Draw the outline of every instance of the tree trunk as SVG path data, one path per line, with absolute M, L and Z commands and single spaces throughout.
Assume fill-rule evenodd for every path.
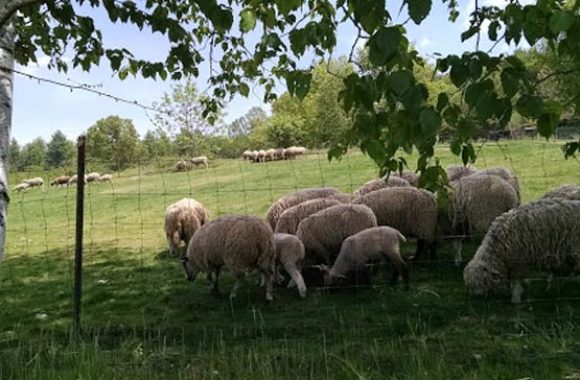
M 7 22 L 0 30 L 0 263 L 3 257 L 6 238 L 7 216 L 7 212 L 9 200 L 8 191 L 8 162 L 12 115 L 13 78 L 14 56 L 14 46 L 15 30 L 12 22 Z

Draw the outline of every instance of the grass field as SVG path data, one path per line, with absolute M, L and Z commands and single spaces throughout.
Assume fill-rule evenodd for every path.
M 387 287 L 385 273 L 376 275 L 373 288 L 356 288 L 337 291 L 310 289 L 307 299 L 301 301 L 295 290 L 277 288 L 273 304 L 266 305 L 256 276 L 251 276 L 235 301 L 210 296 L 202 279 L 192 285 L 185 281 L 180 262 L 166 258 L 162 216 L 167 205 L 185 196 L 192 196 L 206 205 L 212 216 L 239 213 L 263 216 L 270 204 L 282 194 L 305 187 L 334 186 L 349 192 L 376 175 L 376 169 L 368 158 L 355 151 L 339 162 L 328 162 L 323 152 L 291 161 L 254 165 L 235 160 L 214 161 L 209 169 L 178 173 L 152 166 L 131 169 L 115 175 L 114 184 L 88 185 L 86 202 L 83 337 L 77 344 L 70 339 L 74 239 L 75 189 L 34 189 L 24 194 L 12 194 L 9 219 L 9 237 L 5 260 L 0 267 L 0 379 L 479 379 L 580 379 L 580 303 L 578 278 L 555 279 L 549 288 L 545 276 L 536 273 L 527 284 L 522 305 L 512 306 L 506 296 L 485 300 L 469 297 L 464 291 L 461 268 L 453 266 L 450 243 L 443 243 L 437 262 L 413 265 L 410 291 Z M 479 152 L 478 167 L 506 166 L 519 175 L 524 203 L 531 201 L 561 183 L 580 183 L 580 161 L 564 160 L 558 144 L 531 141 L 485 145 Z M 444 165 L 458 162 L 443 145 L 437 152 Z M 10 180 L 13 185 L 24 177 L 42 174 L 46 181 L 50 173 L 16 173 Z M 468 259 L 476 249 L 477 242 L 470 243 L 465 251 Z M 221 285 L 226 290 L 233 282 L 225 275 Z M 413 252 L 412 243 L 403 247 L 405 254 Z

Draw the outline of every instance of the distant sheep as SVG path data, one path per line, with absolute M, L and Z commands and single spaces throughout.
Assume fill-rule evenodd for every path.
M 285 210 L 306 201 L 318 198 L 324 198 L 339 194 L 340 194 L 339 190 L 331 187 L 326 187 L 322 188 L 311 188 L 298 191 L 285 195 L 272 204 L 268 210 L 266 215 L 266 219 L 274 231 L 281 215 Z
M 563 185 L 545 194 L 542 198 L 544 199 L 548 198 L 549 199 L 559 198 L 571 200 L 580 200 L 580 185 Z
M 247 273 L 254 269 L 258 269 L 265 280 L 266 290 L 266 300 L 273 301 L 273 286 L 275 271 L 276 253 L 273 232 L 265 221 L 251 216 L 224 216 L 207 223 L 198 230 L 190 241 L 187 250 L 187 254 L 184 263 L 185 272 L 189 281 L 194 281 L 199 272 L 206 272 L 211 286 L 211 291 L 217 293 L 220 271 L 224 265 L 230 269 L 235 279 L 235 284 L 230 293 L 230 298 L 234 298 Z
M 253 156 L 253 155 L 252 151 L 248 150 L 245 150 L 242 154 L 243 161 L 244 160 L 252 160 Z
M 473 294 L 483 296 L 506 291 L 511 287 L 512 303 L 520 303 L 523 291 L 522 281 L 530 269 L 545 270 L 556 275 L 568 275 L 580 269 L 580 234 L 578 230 L 578 220 L 580 220 L 580 202 L 562 199 L 545 199 L 521 206 L 502 215 L 494 221 L 473 258 L 465 268 L 463 274 L 466 287 Z
M 303 243 L 296 236 L 284 233 L 275 233 L 274 236 L 277 260 L 292 279 L 288 286 L 296 285 L 298 289 L 299 293 L 302 298 L 306 298 L 306 286 L 301 273 L 302 269 L 302 262 L 305 255 L 305 251 Z
M 179 256 L 179 245 L 182 240 L 187 245 L 196 231 L 208 221 L 207 212 L 202 204 L 195 200 L 188 198 L 184 198 L 167 207 L 165 213 L 165 227 L 164 227 L 170 254 L 174 256 Z
M 177 162 L 176 166 L 176 170 L 181 172 L 189 170 L 189 166 L 186 160 L 181 160 Z
M 273 161 L 275 160 L 276 150 L 274 149 L 269 149 L 265 151 L 264 161 Z
M 23 183 L 27 183 L 30 188 L 37 187 L 43 187 L 44 185 L 44 180 L 40 177 L 36 177 L 32 178 L 23 180 Z
M 266 156 L 266 151 L 264 150 L 258 150 L 258 162 L 265 162 Z
M 339 255 L 331 268 L 323 267 L 324 275 L 324 281 L 326 286 L 332 286 L 347 278 L 349 274 L 352 274 L 364 268 L 366 264 L 378 261 L 382 259 L 387 259 L 393 263 L 393 272 L 391 280 L 391 285 L 395 285 L 400 274 L 408 287 L 408 273 L 407 266 L 400 254 L 400 242 L 406 242 L 405 237 L 397 230 L 393 228 L 385 226 L 366 229 L 360 232 L 347 238 L 342 244 Z
M 78 178 L 77 175 L 73 175 L 69 180 L 68 184 L 70 185 L 75 184 L 78 182 Z M 85 184 L 87 183 L 86 179 L 84 177 L 83 179 Z
M 453 166 L 448 166 L 446 170 L 449 182 L 453 181 L 458 180 L 463 177 L 472 175 L 477 173 L 477 169 L 475 167 L 471 166 L 451 165 Z
M 207 157 L 205 156 L 198 156 L 200 157 L 195 157 L 190 159 L 191 164 L 195 166 L 202 165 L 206 168 L 208 168 L 209 164 L 209 161 Z
M 113 178 L 114 177 L 110 174 L 105 174 L 100 176 L 98 182 L 112 182 Z
M 299 224 L 303 219 L 321 210 L 344 203 L 338 200 L 331 198 L 319 198 L 307 201 L 306 201 L 285 210 L 280 216 L 275 229 L 275 232 L 290 234 L 295 234 Z
M 68 186 L 69 181 L 71 177 L 66 175 L 64 175 L 62 176 L 57 177 L 52 181 L 50 182 L 50 186 L 55 186 L 66 185 Z
M 303 243 L 305 247 L 307 260 L 309 263 L 322 264 L 331 264 L 338 254 L 342 243 L 345 239 L 365 229 L 377 226 L 377 220 L 372 210 L 364 205 L 344 204 L 327 208 L 309 216 L 299 223 L 296 235 Z
M 285 152 L 286 154 L 286 150 L 282 148 L 279 148 L 275 150 L 275 160 L 284 160 L 286 159 Z
M 417 247 L 415 258 L 420 258 L 426 251 L 430 251 L 431 257 L 435 257 L 438 210 L 436 198 L 434 194 L 426 190 L 410 187 L 394 187 L 382 189 L 372 192 L 354 199 L 352 204 L 362 204 L 370 207 L 376 216 L 378 225 L 383 226 L 389 226 L 401 232 L 404 236 L 417 238 Z
M 411 186 L 409 182 L 403 178 L 392 175 L 387 178 L 380 178 L 369 181 L 357 189 L 353 194 L 355 197 L 362 196 L 377 190 L 385 188 L 394 187 L 409 187 Z
M 89 183 L 98 182 L 100 178 L 100 174 L 97 172 L 92 172 L 84 176 L 87 183 Z
M 31 186 L 26 183 L 21 183 L 13 187 L 12 191 L 22 192 L 22 191 L 26 192 L 30 187 Z

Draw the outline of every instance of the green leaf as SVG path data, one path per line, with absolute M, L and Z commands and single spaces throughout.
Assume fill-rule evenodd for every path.
M 400 70 L 402 71 L 397 71 L 392 73 L 388 78 L 389 83 L 392 88 L 396 94 L 400 96 L 404 94 L 411 86 L 413 82 L 413 75 L 409 72 L 405 70 Z
M 461 154 L 461 147 L 462 145 L 460 140 L 455 139 L 451 141 L 450 145 L 450 149 L 453 154 L 458 156 L 459 155 Z
M 476 80 L 480 78 L 483 72 L 483 69 L 479 59 L 471 59 L 469 63 L 469 74 L 471 78 L 471 79 Z
M 417 24 L 419 24 L 427 17 L 431 10 L 432 6 L 432 0 L 406 0 L 408 7 L 409 15 L 413 21 Z
M 379 142 L 380 141 L 374 140 L 366 140 L 361 143 L 361 150 L 370 156 L 377 164 L 381 165 L 384 160 L 386 151 L 384 145 Z
M 482 92 L 480 96 L 479 96 L 475 105 L 475 109 L 480 120 L 486 120 L 490 118 L 493 114 L 493 110 L 494 103 L 492 98 L 488 92 Z
M 256 25 L 256 15 L 252 9 L 247 8 L 243 10 L 242 10 L 240 14 L 240 31 L 244 33 L 246 33 L 254 29 Z
M 463 42 L 467 40 L 477 33 L 479 30 L 479 28 L 475 27 L 470 27 L 469 29 L 461 34 L 461 41 Z
M 497 34 L 499 27 L 500 29 L 500 25 L 499 21 L 496 20 L 491 22 L 488 28 L 488 36 L 491 41 L 496 41 L 498 37 L 498 34 Z
M 552 113 L 545 112 L 541 114 L 537 121 L 537 126 L 539 134 L 547 139 L 553 135 L 558 123 L 559 119 L 557 115 Z
M 519 76 L 516 71 L 512 68 L 508 67 L 501 72 L 500 77 L 503 90 L 506 95 L 511 98 L 518 92 L 519 86 Z
M 423 135 L 427 137 L 431 137 L 436 135 L 441 125 L 441 119 L 438 113 L 431 108 L 423 108 L 420 113 L 419 117 L 419 121 Z
M 549 23 L 550 28 L 554 33 L 565 32 L 574 24 L 574 16 L 573 12 L 560 10 L 555 12 L 551 17 Z
M 248 97 L 250 91 L 249 86 L 245 83 L 240 83 L 239 86 L 239 93 L 245 97 Z
M 450 78 L 452 82 L 455 86 L 459 88 L 460 87 L 464 84 L 468 77 L 468 72 L 462 61 L 458 61 L 453 63 L 452 65 L 450 74 Z
M 447 94 L 445 93 L 440 93 L 438 96 L 437 104 L 436 107 L 437 111 L 441 112 L 449 103 L 449 98 Z
M 476 158 L 476 156 L 474 148 L 472 144 L 470 143 L 464 143 L 466 144 L 462 144 L 461 151 L 461 155 L 462 161 L 464 165 L 475 162 Z
M 280 13 L 285 16 L 289 14 L 290 12 L 299 8 L 302 3 L 302 0 L 276 0 L 275 2 L 277 6 Z
M 376 33 L 372 35 L 368 42 L 369 52 L 369 59 L 372 64 L 377 67 L 385 65 L 393 58 L 394 58 L 401 49 L 401 43 L 403 36 L 399 28 L 395 27 L 380 28 Z
M 542 100 L 538 96 L 528 95 L 521 95 L 516 104 L 516 108 L 519 114 L 525 117 L 534 118 L 538 118 L 543 112 L 543 104 Z
M 312 77 L 312 73 L 308 71 L 297 70 L 286 73 L 286 79 L 288 90 L 291 95 L 295 95 L 301 100 L 303 100 L 310 90 L 310 86 Z

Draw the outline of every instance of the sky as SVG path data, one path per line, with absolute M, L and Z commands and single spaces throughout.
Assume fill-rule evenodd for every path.
M 141 135 L 154 127 L 151 121 L 153 113 L 142 108 L 84 91 L 61 87 L 16 74 L 14 84 L 12 135 L 22 145 L 40 136 L 47 141 L 56 130 L 61 130 L 70 139 L 74 140 L 98 120 L 113 115 L 132 120 L 136 128 Z M 129 77 L 122 81 L 112 74 L 105 57 L 100 67 L 95 67 L 88 73 L 72 68 L 67 74 L 47 69 L 48 57 L 40 56 L 37 63 L 32 63 L 25 67 L 17 65 L 16 70 L 36 76 L 74 85 L 89 85 L 102 92 L 148 106 L 162 98 L 163 94 L 171 92 L 173 82 Z M 468 14 L 474 7 L 474 0 L 460 2 L 461 15 L 455 23 L 449 23 L 446 5 L 436 0 L 430 16 L 418 26 L 411 21 L 406 24 L 408 37 L 422 55 L 431 60 L 434 53 L 447 54 L 460 54 L 464 51 L 474 49 L 475 39 L 460 43 L 460 33 L 468 28 Z M 159 33 L 154 34 L 129 26 L 109 23 L 103 10 L 92 10 L 82 12 L 93 17 L 96 25 L 103 32 L 104 46 L 109 47 L 126 47 L 140 58 L 158 60 L 164 58 L 168 44 Z M 254 86 L 248 98 L 237 96 L 226 106 L 224 121 L 230 122 L 243 115 L 253 106 L 260 106 L 267 110 L 269 106 L 262 102 L 262 88 Z M 356 36 L 355 29 L 350 25 L 341 25 L 337 33 L 337 47 L 333 57 L 348 55 Z M 400 1 L 389 2 L 388 9 L 397 24 L 408 18 L 406 7 L 399 15 Z M 194 82 L 200 90 L 207 88 L 207 68 L 204 68 Z M 507 3 L 503 0 L 482 0 L 479 4 L 503 6 Z M 493 51 L 498 54 L 514 48 L 502 43 Z M 483 37 L 480 47 L 486 51 L 492 44 Z M 303 58 L 302 63 L 309 64 L 313 59 L 311 55 Z M 277 86 L 277 91 L 281 93 L 286 89 L 282 83 Z M 257 40 L 257 35 L 251 32 L 246 38 Z

